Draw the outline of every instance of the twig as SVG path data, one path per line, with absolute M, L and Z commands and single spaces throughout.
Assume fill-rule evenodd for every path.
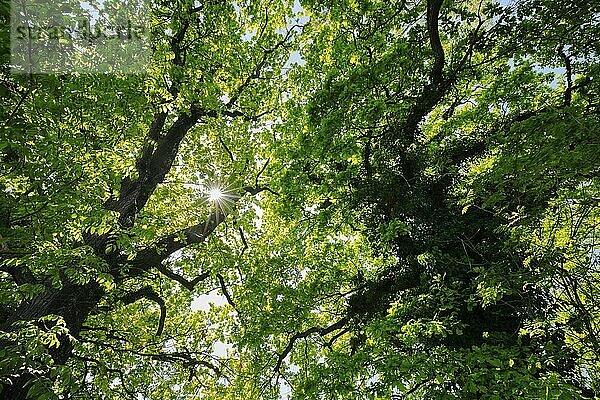
M 237 311 L 237 308 L 234 301 L 233 300 L 226 287 L 225 281 L 224 280 L 221 274 L 216 274 L 217 279 L 218 278 L 223 295 L 225 296 L 229 304 Z

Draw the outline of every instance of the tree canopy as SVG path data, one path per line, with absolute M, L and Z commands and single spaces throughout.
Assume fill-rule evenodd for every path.
M 600 5 L 597 1 L 495 0 L 341 0 L 152 1 L 150 15 L 152 57 L 145 72 L 13 74 L 10 68 L 10 3 L 2 0 L 0 172 L 0 398 L 9 399 L 588 399 L 600 398 L 600 249 L 598 241 L 600 218 Z

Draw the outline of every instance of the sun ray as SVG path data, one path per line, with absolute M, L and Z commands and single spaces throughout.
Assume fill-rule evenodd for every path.
M 229 211 L 235 202 L 238 196 L 235 193 L 235 192 L 228 187 L 216 183 L 207 187 L 205 193 L 208 202 L 212 204 L 218 212 L 225 213 Z

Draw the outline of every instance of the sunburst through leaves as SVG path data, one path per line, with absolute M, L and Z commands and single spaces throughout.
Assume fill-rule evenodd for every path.
M 239 197 L 231 188 L 218 183 L 216 183 L 209 185 L 206 192 L 207 200 L 215 207 L 215 211 L 222 213 L 225 213 L 231 209 L 233 205 Z

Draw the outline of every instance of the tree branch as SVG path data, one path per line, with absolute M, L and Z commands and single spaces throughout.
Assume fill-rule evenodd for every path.
M 160 308 L 160 314 L 159 323 L 157 329 L 156 336 L 161 336 L 163 331 L 166 317 L 166 307 L 165 302 L 150 286 L 146 286 L 136 291 L 129 293 L 121 298 L 124 304 L 130 304 L 135 302 L 143 298 L 154 302 L 158 304 Z
M 167 114 L 163 112 L 156 113 L 149 129 L 148 136 L 156 144 L 148 143 L 136 163 L 136 168 L 138 176 L 135 180 L 125 177 L 121 182 L 119 199 L 110 198 L 104 205 L 106 209 L 120 212 L 119 224 L 124 227 L 132 226 L 137 214 L 146 204 L 158 184 L 162 182 L 169 171 L 177 155 L 180 144 L 188 131 L 204 117 L 217 117 L 221 115 L 233 118 L 241 117 L 250 120 L 257 120 L 259 116 L 248 116 L 242 112 L 233 108 L 238 98 L 250 84 L 252 80 L 260 77 L 260 72 L 265 66 L 270 55 L 286 44 L 296 26 L 291 27 L 283 38 L 271 48 L 264 50 L 261 59 L 254 68 L 252 72 L 237 89 L 233 97 L 228 101 L 224 110 L 207 110 L 195 103 L 187 113 L 182 113 L 178 116 L 164 135 L 160 135 L 164 128 Z M 190 23 L 189 19 L 185 19 L 180 30 L 171 39 L 171 48 L 175 55 L 174 64 L 182 67 L 186 60 L 182 56 L 181 44 Z M 178 96 L 178 91 L 174 88 L 171 92 L 174 97 Z
M 186 134 L 206 113 L 204 109 L 193 107 L 188 114 L 181 114 L 170 127 L 164 136 L 160 137 L 156 143 L 156 147 L 149 143 L 136 163 L 138 175 L 137 179 L 133 180 L 126 176 L 122 181 L 118 199 L 109 199 L 105 204 L 105 208 L 119 212 L 119 223 L 123 226 L 132 226 L 135 217 L 140 209 L 144 207 L 158 184 L 162 182 L 169 171 L 177 155 L 180 144 Z M 153 125 L 158 126 L 162 117 L 155 117 Z
M 157 242 L 155 247 L 161 251 L 161 259 L 163 260 L 173 253 L 190 245 L 204 242 L 209 235 L 224 221 L 226 215 L 218 210 L 214 212 L 203 222 L 178 231 L 161 239 Z M 240 199 L 236 197 L 233 201 L 237 202 Z
M 230 160 L 233 162 L 235 162 L 235 158 L 233 154 L 229 148 L 220 136 L 218 136 L 218 139 L 221 145 L 222 145 L 229 156 Z
M 164 362 L 182 362 L 185 367 L 190 367 L 196 365 L 201 365 L 214 371 L 216 375 L 221 375 L 222 373 L 218 367 L 206 361 L 196 358 L 200 353 L 187 351 L 183 352 L 149 353 L 118 347 L 112 344 L 90 339 L 82 339 L 82 342 L 90 343 L 102 347 L 107 347 L 118 353 L 128 353 L 142 357 L 148 357 L 154 360 Z
M 191 281 L 164 266 L 162 263 L 158 263 L 155 267 L 161 273 L 167 277 L 178 282 L 183 286 L 190 291 L 193 291 L 194 287 L 200 282 L 205 280 L 210 276 L 210 272 L 205 272 L 199 275 L 192 280 Z
M 123 371 L 119 369 L 109 367 L 103 362 L 94 358 L 73 353 L 73 358 L 86 362 L 91 362 L 96 364 L 102 368 L 100 369 L 104 369 L 108 372 L 116 373 L 119 377 L 119 379 L 124 390 L 130 397 L 132 399 L 136 399 L 135 395 L 131 389 L 127 388 L 126 383 L 125 375 Z
M 241 240 L 243 245 L 242 252 L 241 250 L 240 256 L 244 254 L 244 253 L 249 247 L 245 237 L 244 231 L 240 225 L 238 228 L 240 235 Z
M 440 40 L 438 23 L 440 10 L 443 2 L 443 0 L 427 0 L 427 26 L 431 48 L 434 54 L 434 63 L 431 72 L 431 79 L 432 83 L 437 84 L 443 80 L 443 70 L 445 62 L 445 54 Z
M 444 77 L 443 71 L 445 63 L 445 57 L 439 34 L 439 15 L 443 0 L 428 0 L 427 5 L 427 27 L 430 45 L 434 55 L 434 62 L 430 74 L 430 83 L 426 85 L 410 109 L 404 121 L 399 128 L 395 132 L 396 139 L 407 139 L 412 143 L 419 124 L 428 113 L 439 103 L 450 87 L 452 82 L 456 78 L 457 71 L 448 78 Z
M 255 79 L 260 78 L 260 72 L 264 67 L 270 55 L 277 51 L 280 48 L 286 45 L 294 29 L 301 27 L 300 25 L 294 25 L 290 27 L 284 36 L 280 41 L 276 43 L 270 48 L 264 49 L 260 60 L 256 65 L 252 71 L 246 78 L 242 84 L 237 88 L 235 92 L 226 105 L 228 109 L 233 106 L 237 101 L 243 92 L 251 83 Z
M 338 330 L 342 328 L 349 322 L 350 318 L 348 317 L 344 317 L 335 323 L 325 328 L 318 327 L 318 326 L 310 328 L 302 332 L 297 333 L 291 337 L 287 345 L 284 349 L 278 356 L 277 362 L 274 371 L 275 373 L 279 373 L 283 362 L 292 350 L 295 342 L 301 339 L 306 338 L 311 335 L 315 333 L 319 334 L 320 336 L 324 336 L 334 331 Z
M 567 86 L 564 92 L 564 106 L 570 106 L 572 99 L 573 82 L 572 81 L 572 67 L 570 57 L 564 52 L 562 48 L 559 50 L 559 54 L 565 63 L 565 77 Z
M 160 112 L 155 115 L 148 132 L 148 137 L 157 142 L 160 138 L 166 120 L 167 114 L 164 112 Z
M 176 251 L 193 244 L 202 243 L 224 220 L 227 214 L 218 210 L 210 214 L 207 220 L 201 223 L 181 230 L 173 234 L 167 236 L 157 242 L 155 247 L 163 251 L 162 256 L 163 260 Z M 248 194 L 255 195 L 265 190 L 272 192 L 267 187 L 259 186 L 246 186 L 241 189 Z M 241 199 L 243 195 L 231 196 L 230 202 L 235 204 Z
M 164 275 L 179 282 L 185 287 L 191 290 L 200 281 L 206 278 L 203 274 L 191 281 L 189 281 L 182 276 L 169 270 L 161 264 L 165 260 L 171 255 L 177 251 L 194 244 L 202 243 L 225 219 L 227 215 L 217 210 L 210 215 L 204 222 L 185 228 L 159 239 L 154 245 L 139 252 L 137 255 L 130 263 L 132 267 L 131 271 L 138 271 L 136 272 L 130 272 L 129 277 L 137 276 L 142 273 L 152 268 L 156 268 Z M 272 193 L 278 194 L 265 187 L 261 186 L 255 187 L 246 185 L 243 189 L 244 192 L 254 195 L 266 190 Z M 231 202 L 236 203 L 243 197 L 241 196 L 232 196 Z
M 257 174 L 255 178 L 255 186 L 258 187 L 259 185 L 258 180 L 259 182 L 260 177 L 267 167 L 270 161 L 270 158 L 267 158 L 266 162 L 264 164 L 261 168 L 259 172 Z
M 229 304 L 237 311 L 237 308 L 234 301 L 233 300 L 227 289 L 224 279 L 221 274 L 216 274 L 217 279 L 218 278 L 223 295 L 225 296 Z

